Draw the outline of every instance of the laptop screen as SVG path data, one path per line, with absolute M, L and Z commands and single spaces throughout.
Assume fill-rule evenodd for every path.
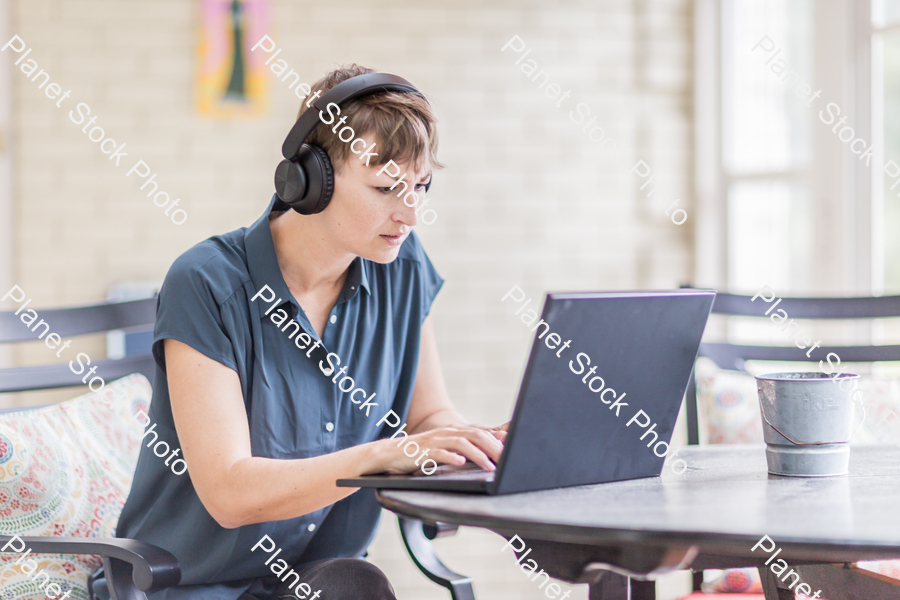
M 515 408 L 507 444 L 497 472 L 497 494 L 612 481 L 660 475 L 681 402 L 690 377 L 703 331 L 716 293 L 710 289 L 659 292 L 623 292 L 548 294 L 541 317 L 531 324 L 535 336 Z

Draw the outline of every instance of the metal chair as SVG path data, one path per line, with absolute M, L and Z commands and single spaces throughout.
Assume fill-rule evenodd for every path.
M 165 550 L 140 541 L 114 538 L 70 538 L 48 537 L 21 537 L 33 553 L 93 554 L 102 557 L 104 571 L 113 600 L 147 600 L 144 592 L 159 590 L 176 585 L 180 580 L 181 572 L 175 557 Z M 151 328 L 155 320 L 156 298 L 142 300 L 101 304 L 63 309 L 45 309 L 40 311 L 40 317 L 50 324 L 54 332 L 64 337 L 87 335 L 120 329 Z M 83 385 L 80 379 L 64 364 L 0 369 L 0 393 L 56 389 Z M 152 381 L 155 365 L 150 353 L 141 353 L 118 360 L 102 359 L 92 362 L 109 381 L 135 373 L 142 373 Z M 20 317 L 10 312 L 0 312 L 0 343 L 15 343 L 35 340 L 35 334 L 20 321 Z M 4 413 L 33 410 L 37 407 L 3 409 Z M 0 544 L 6 544 L 12 536 L 0 536 Z
M 866 346 L 823 346 L 811 351 L 809 357 L 795 346 L 763 346 L 705 342 L 700 344 L 699 355 L 712 359 L 720 369 L 743 371 L 746 360 L 765 360 L 791 362 L 803 362 L 825 360 L 828 353 L 834 352 L 840 356 L 842 362 L 900 361 L 900 345 Z M 778 305 L 778 309 L 783 309 L 791 319 L 817 319 L 844 320 L 900 317 L 900 296 L 876 297 L 820 298 L 784 298 Z M 751 296 L 720 293 L 716 296 L 712 309 L 713 314 L 754 317 L 770 319 L 764 313 L 772 305 L 761 302 L 751 302 Z M 689 444 L 699 444 L 698 411 L 695 382 L 692 376 L 685 394 Z
M 810 351 L 810 355 L 794 346 L 763 346 L 705 342 L 700 344 L 699 356 L 709 357 L 720 369 L 745 372 L 745 362 L 749 360 L 765 360 L 789 362 L 803 362 L 825 360 L 829 353 L 836 353 L 842 362 L 857 362 L 900 361 L 900 345 L 862 346 L 823 346 Z M 777 309 L 783 309 L 791 319 L 861 320 L 881 318 L 900 317 L 900 295 L 877 297 L 817 298 L 785 297 L 777 305 Z M 751 300 L 752 296 L 718 293 L 713 304 L 712 314 L 753 317 L 769 319 L 764 313 L 772 307 L 772 303 Z M 695 379 L 692 373 L 685 395 L 685 404 L 689 445 L 699 445 L 699 418 Z M 694 591 L 699 591 L 703 573 L 694 573 Z
M 471 578 L 456 573 L 445 566 L 438 558 L 430 541 L 440 537 L 455 535 L 459 526 L 441 523 L 426 524 L 421 521 L 398 516 L 401 533 L 405 547 L 413 561 L 422 573 L 432 581 L 448 589 L 451 595 L 452 600 L 475 600 L 474 592 Z
M 63 337 L 87 335 L 122 329 L 151 329 L 155 321 L 156 298 L 142 300 L 108 303 L 61 309 L 45 309 L 40 311 L 40 318 L 52 325 L 52 331 Z M 0 393 L 54 389 L 84 385 L 65 364 L 0 369 Z M 152 383 L 155 365 L 152 356 L 148 352 L 130 355 L 118 360 L 102 359 L 92 363 L 109 381 L 135 373 L 143 373 Z M 31 341 L 36 339 L 34 334 L 13 311 L 0 312 L 0 343 L 11 343 Z
M 146 600 L 145 592 L 160 590 L 177 585 L 182 574 L 176 558 L 167 551 L 141 541 L 117 538 L 23 537 L 24 542 L 35 553 L 93 554 L 102 557 L 104 573 L 112 600 Z M 152 329 L 156 313 L 156 298 L 121 302 L 111 302 L 71 308 L 40 310 L 40 318 L 51 324 L 52 331 L 65 338 L 125 329 L 131 331 Z M 405 546 L 416 566 L 431 580 L 447 588 L 453 600 L 475 600 L 470 578 L 455 573 L 444 566 L 434 552 L 430 540 L 455 533 L 457 527 L 441 524 L 425 524 L 418 520 L 398 518 Z M 22 392 L 72 387 L 84 385 L 64 362 L 60 364 L 0 369 L 0 393 Z M 117 359 L 101 359 L 92 362 L 108 382 L 135 373 L 142 373 L 153 383 L 155 363 L 151 353 L 147 350 Z M 35 335 L 12 311 L 0 312 L 0 343 L 16 343 L 36 340 Z M 12 408 L 0 409 L 0 414 L 31 410 L 39 407 Z M 0 545 L 6 544 L 11 536 L 0 536 Z

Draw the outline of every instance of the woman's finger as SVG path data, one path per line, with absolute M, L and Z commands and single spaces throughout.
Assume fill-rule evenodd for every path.
M 501 455 L 503 450 L 503 445 L 499 439 L 491 432 L 487 430 L 478 428 L 466 428 L 460 430 L 458 433 L 464 436 L 486 454 L 495 462 L 499 461 Z
M 448 449 L 461 454 L 485 470 L 490 471 L 495 470 L 495 467 L 486 454 L 467 438 L 457 435 L 453 435 L 445 437 L 436 438 L 434 442 L 438 443 L 440 448 Z
M 496 429 L 492 429 L 488 431 L 501 443 L 505 443 L 506 438 L 507 436 L 507 432 L 502 430 Z
M 446 465 L 461 466 L 466 463 L 466 457 L 461 454 L 442 448 L 431 449 L 428 457 L 434 460 L 440 465 Z

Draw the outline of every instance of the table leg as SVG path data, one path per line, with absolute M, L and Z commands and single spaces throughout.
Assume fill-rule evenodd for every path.
M 776 578 L 766 565 L 757 567 L 760 577 L 766 600 L 794 600 L 795 596 L 794 592 L 790 590 L 778 588 L 776 584 Z
M 630 600 L 629 578 L 609 571 L 605 571 L 598 574 L 597 578 L 589 584 L 589 600 Z
M 655 581 L 644 581 L 633 579 L 629 579 L 630 589 L 630 593 L 629 600 L 656 600 L 656 588 Z
M 589 584 L 589 600 L 656 600 L 655 582 L 632 579 L 612 572 L 608 571 L 599 574 L 594 581 Z

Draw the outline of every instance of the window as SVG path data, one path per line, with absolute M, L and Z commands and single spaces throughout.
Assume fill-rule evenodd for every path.
M 815 113 L 798 94 L 798 89 L 812 81 L 812 17 L 811 0 L 724 0 L 722 6 L 722 143 L 722 171 L 727 220 L 727 287 L 736 291 L 755 290 L 765 283 L 782 293 L 798 294 L 810 291 L 813 255 L 812 227 L 814 222 L 809 181 L 812 158 L 812 118 Z

